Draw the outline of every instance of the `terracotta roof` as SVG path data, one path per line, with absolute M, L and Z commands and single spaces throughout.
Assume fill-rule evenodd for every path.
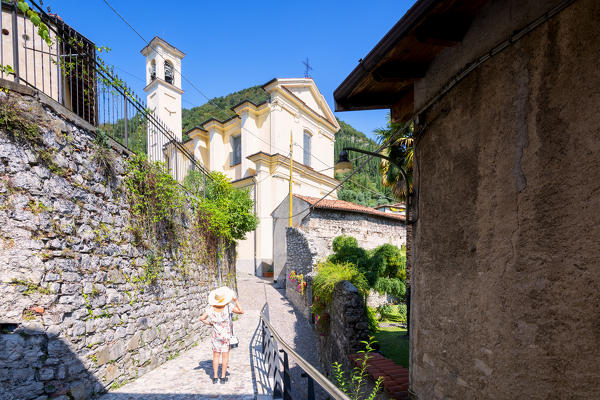
M 387 207 L 405 207 L 405 203 L 399 202 L 400 203 L 386 204 L 382 204 L 375 207 L 377 209 Z
M 318 198 L 300 195 L 293 195 L 296 197 L 307 202 L 311 205 L 315 205 L 315 208 L 329 209 L 366 214 L 392 219 L 399 220 L 404 222 L 406 218 L 402 215 L 383 212 L 369 207 L 364 206 L 341 200 L 322 199 L 320 202 Z

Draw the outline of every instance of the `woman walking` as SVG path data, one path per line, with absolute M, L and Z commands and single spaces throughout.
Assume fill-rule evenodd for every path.
M 232 335 L 232 324 L 230 315 L 232 312 L 238 314 L 244 314 L 241 306 L 233 291 L 227 287 L 221 287 L 210 292 L 208 301 L 209 305 L 199 319 L 205 324 L 212 326 L 212 337 L 211 341 L 213 350 L 213 385 L 219 381 L 218 377 L 219 355 L 222 359 L 221 377 L 220 381 L 223 385 L 228 379 L 226 375 L 229 358 L 230 343 L 230 339 Z

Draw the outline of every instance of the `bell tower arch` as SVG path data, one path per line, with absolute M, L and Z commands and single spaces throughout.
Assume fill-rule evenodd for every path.
M 157 118 L 164 123 L 177 141 L 182 141 L 182 108 L 181 97 L 184 92 L 181 88 L 181 62 L 185 54 L 164 40 L 155 36 L 150 43 L 140 51 L 146 58 L 146 86 L 144 90 L 147 95 L 147 105 Z M 167 142 L 165 137 L 149 127 L 148 134 L 148 155 L 151 160 L 166 161 L 162 150 Z

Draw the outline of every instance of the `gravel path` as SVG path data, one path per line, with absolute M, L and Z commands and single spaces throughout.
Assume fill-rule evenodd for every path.
M 197 400 L 201 399 L 242 400 L 268 398 L 271 393 L 270 385 L 262 359 L 259 323 L 259 314 L 266 300 L 269 302 L 270 320 L 275 328 L 297 352 L 313 365 L 318 366 L 318 359 L 316 351 L 316 337 L 310 325 L 294 312 L 293 308 L 281 291 L 274 288 L 270 281 L 248 275 L 238 277 L 238 292 L 240 301 L 245 311 L 234 324 L 235 333 L 240 340 L 240 346 L 230 352 L 229 381 L 225 384 L 212 384 L 212 352 L 209 340 L 204 341 L 194 348 L 169 361 L 134 381 L 116 390 L 102 396 L 100 400 Z M 290 367 L 295 390 L 305 391 L 306 379 L 301 377 L 299 369 L 291 360 Z

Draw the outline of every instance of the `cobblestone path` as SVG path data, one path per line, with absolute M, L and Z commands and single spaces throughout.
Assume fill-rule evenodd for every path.
M 301 319 L 297 319 L 293 310 L 280 291 L 276 290 L 268 281 L 252 276 L 238 276 L 238 290 L 240 301 L 245 312 L 234 324 L 235 335 L 240 339 L 240 346 L 230 352 L 230 362 L 228 370 L 229 381 L 224 384 L 212 384 L 212 352 L 209 340 L 205 340 L 195 347 L 126 385 L 99 398 L 103 400 L 196 400 L 203 399 L 240 400 L 269 398 L 270 389 L 262 359 L 260 344 L 259 314 L 267 298 L 269 302 L 271 319 L 274 326 L 308 361 L 316 365 L 317 359 L 314 334 L 310 326 Z M 292 378 L 300 384 L 304 380 L 292 363 Z

